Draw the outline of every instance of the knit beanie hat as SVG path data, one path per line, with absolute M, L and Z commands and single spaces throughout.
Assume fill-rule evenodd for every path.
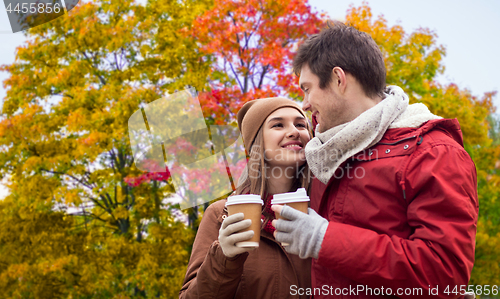
M 291 100 L 279 97 L 274 97 L 272 98 L 266 98 L 253 100 L 244 104 L 237 114 L 238 126 L 241 132 L 247 153 L 250 153 L 250 150 L 256 136 L 260 128 L 268 116 L 280 108 L 289 107 L 297 109 L 307 120 L 307 118 L 299 105 Z

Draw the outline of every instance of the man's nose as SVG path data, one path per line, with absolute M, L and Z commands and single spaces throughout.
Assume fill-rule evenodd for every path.
M 303 109 L 305 111 L 309 111 L 311 107 L 311 106 L 306 96 L 305 96 L 303 100 L 302 110 Z

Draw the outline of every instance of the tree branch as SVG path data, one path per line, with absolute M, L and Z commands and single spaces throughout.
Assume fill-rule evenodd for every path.
M 227 62 L 229 63 L 227 64 L 229 64 L 232 71 L 235 76 L 235 78 L 243 93 L 244 93 L 243 91 L 244 89 L 240 81 L 237 73 L 234 69 L 232 63 Z
M 95 203 L 97 204 L 106 211 L 111 214 L 112 214 L 111 207 L 112 207 L 111 204 L 113 203 L 108 203 L 106 198 L 103 194 L 99 195 L 99 196 L 106 207 L 105 209 L 96 199 Z
M 267 72 L 270 66 L 271 65 L 267 65 L 263 67 L 263 71 L 261 75 L 260 82 L 259 80 L 258 88 L 260 89 L 263 83 L 263 82 L 265 75 Z
M 114 57 L 115 61 L 113 62 L 115 62 L 115 66 L 117 70 L 121 71 L 120 66 L 118 64 L 118 60 L 116 52 L 113 52 Z
M 84 57 L 94 69 L 94 75 L 96 75 L 97 76 L 101 83 L 101 84 L 106 85 L 106 82 L 104 78 L 96 72 L 99 70 L 97 66 L 95 66 L 95 63 L 91 61 L 91 59 L 87 56 L 86 52 L 82 51 L 80 51 Z M 94 58 L 95 60 L 95 57 Z
M 86 179 L 84 183 L 83 180 L 81 180 L 69 174 L 63 172 L 53 171 L 45 169 L 42 168 L 41 171 L 43 171 L 54 174 L 65 175 L 71 178 L 79 183 L 84 186 L 92 190 L 94 188 Z
M 68 94 L 52 93 L 50 93 L 51 96 L 55 96 L 68 97 L 72 99 L 74 99 L 74 97 Z

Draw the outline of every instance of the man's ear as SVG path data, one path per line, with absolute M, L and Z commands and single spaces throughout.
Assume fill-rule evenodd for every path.
M 334 67 L 332 70 L 332 83 L 336 89 L 338 89 L 341 94 L 345 92 L 347 85 L 346 75 L 342 68 L 338 67 Z

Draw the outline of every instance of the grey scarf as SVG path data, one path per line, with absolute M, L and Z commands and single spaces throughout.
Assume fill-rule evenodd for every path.
M 312 139 L 305 147 L 305 153 L 309 167 L 315 176 L 322 182 L 326 184 L 334 174 L 339 165 L 355 154 L 372 146 L 379 142 L 388 128 L 408 127 L 418 127 L 423 123 L 431 119 L 440 118 L 430 113 L 425 105 L 421 104 L 414 104 L 409 107 L 409 98 L 399 86 L 389 86 L 386 90 L 386 97 L 379 103 L 373 107 L 365 111 L 352 121 L 332 128 L 322 133 L 316 132 L 316 137 Z

